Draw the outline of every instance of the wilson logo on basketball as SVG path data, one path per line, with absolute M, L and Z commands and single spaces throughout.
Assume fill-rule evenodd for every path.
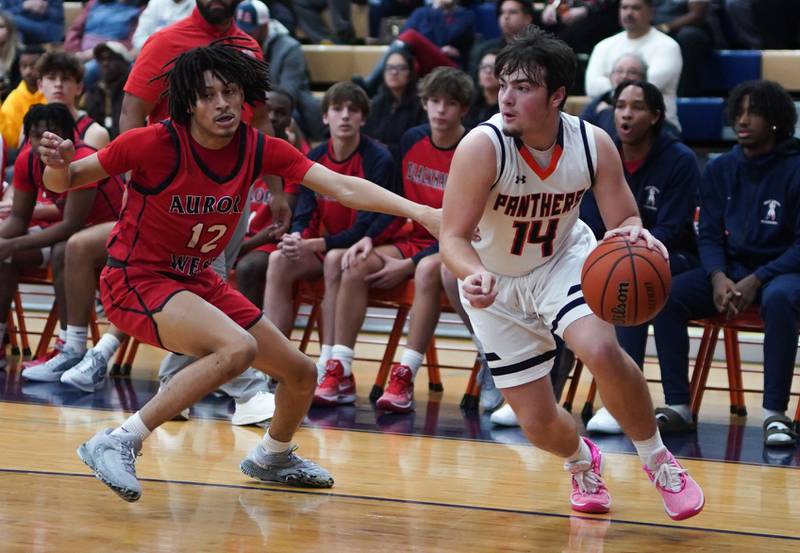
M 612 324 L 618 324 L 622 325 L 626 324 L 626 316 L 630 282 L 626 281 L 622 281 L 618 283 L 617 290 L 616 304 L 610 309 L 611 313 L 611 320 Z

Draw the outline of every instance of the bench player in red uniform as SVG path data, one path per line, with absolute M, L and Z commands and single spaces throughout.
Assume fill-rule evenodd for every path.
M 355 208 L 375 210 L 421 220 L 436 230 L 439 214 L 433 209 L 405 200 L 365 180 L 337 174 L 307 159 L 288 143 L 264 135 L 240 121 L 243 103 L 263 102 L 268 86 L 268 67 L 262 62 L 228 45 L 218 43 L 181 54 L 168 74 L 170 120 L 124 133 L 97 154 L 75 162 L 72 144 L 50 133 L 42 141 L 41 152 L 48 165 L 44 178 L 49 188 L 62 192 L 113 174 L 131 171 L 126 207 L 109 240 L 109 259 L 101 277 L 101 294 L 108 317 L 115 325 L 146 343 L 195 356 L 199 359 L 175 375 L 153 399 L 116 429 L 104 429 L 78 448 L 78 454 L 99 478 L 124 499 L 135 502 L 142 494 L 135 470 L 135 458 L 150 432 L 251 365 L 277 378 L 276 410 L 263 441 L 241 462 L 242 472 L 258 479 L 312 487 L 331 487 L 334 480 L 324 469 L 295 455 L 291 440 L 309 407 L 317 378 L 313 362 L 297 350 L 250 302 L 207 268 L 229 239 L 228 231 L 235 228 L 253 178 L 269 174 L 300 182 Z M 279 186 L 275 187 L 272 207 L 277 220 L 287 216 L 288 207 Z

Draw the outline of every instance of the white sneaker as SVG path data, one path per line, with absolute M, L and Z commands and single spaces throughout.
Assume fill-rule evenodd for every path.
M 588 432 L 608 434 L 622 434 L 623 430 L 617 421 L 605 407 L 601 407 L 596 413 L 587 423 L 586 428 Z
M 231 420 L 231 424 L 239 426 L 257 424 L 271 419 L 275 410 L 275 398 L 274 394 L 264 391 L 259 391 L 247 401 L 235 401 L 235 410 Z
M 512 427 L 519 425 L 516 415 L 509 404 L 507 403 L 500 408 L 492 413 L 490 417 L 491 422 L 496 425 Z
M 104 384 L 107 371 L 107 362 L 101 353 L 93 349 L 89 349 L 81 360 L 75 365 L 60 375 L 60 380 L 63 384 L 67 384 L 85 392 L 90 393 L 102 388 Z

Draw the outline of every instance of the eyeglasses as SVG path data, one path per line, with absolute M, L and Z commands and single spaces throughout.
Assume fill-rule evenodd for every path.
M 644 75 L 640 72 L 635 70 L 613 70 L 611 74 L 617 75 L 621 75 L 628 78 L 635 79 L 642 79 Z
M 479 67 L 479 71 L 483 72 L 484 71 L 494 71 L 495 65 L 494 63 L 486 63 L 484 64 L 480 64 Z
M 401 73 L 409 71 L 409 66 L 404 64 L 388 64 L 384 66 L 384 72 L 395 73 Z

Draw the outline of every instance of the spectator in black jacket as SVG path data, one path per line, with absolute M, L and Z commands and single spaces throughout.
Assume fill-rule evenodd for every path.
M 625 177 L 636 199 L 643 225 L 668 248 L 671 273 L 676 276 L 698 265 L 693 227 L 693 220 L 700 178 L 699 168 L 693 152 L 663 129 L 665 110 L 664 98 L 656 86 L 644 81 L 625 81 L 615 89 L 614 116 L 617 134 L 616 140 L 624 166 Z M 616 327 L 617 337 L 623 348 L 641 368 L 644 362 L 648 323 L 634 327 Z M 591 191 L 587 192 L 581 204 L 580 216 L 593 230 L 597 238 L 602 238 L 606 230 Z M 589 432 L 622 433 L 622 429 L 604 407 L 586 424 Z
M 499 111 L 498 99 L 499 89 L 499 82 L 494 73 L 495 59 L 498 51 L 489 51 L 483 56 L 479 67 L 478 80 L 479 90 L 469 111 L 463 121 L 465 128 L 470 129 L 487 120 Z
M 127 78 L 132 60 L 131 52 L 120 42 L 112 41 L 99 44 L 94 48 L 94 55 L 100 68 L 100 81 L 87 90 L 83 100 L 83 107 L 91 118 L 105 127 L 109 132 L 111 139 L 115 138 L 119 133 L 119 121 L 124 93 L 123 88 Z
M 739 142 L 730 152 L 708 162 L 700 186 L 699 253 L 702 266 L 674 278 L 668 303 L 654 321 L 657 340 L 661 335 L 664 347 L 657 347 L 667 407 L 656 410 L 662 432 L 693 430 L 696 424 L 689 409 L 688 357 L 689 349 L 687 322 L 721 313 L 733 316 L 757 306 L 764 324 L 763 360 L 764 370 L 764 441 L 767 446 L 793 446 L 798 442 L 791 420 L 786 416 L 798 343 L 800 304 L 800 143 L 793 137 L 797 116 L 791 96 L 778 84 L 768 81 L 748 81 L 734 88 L 728 99 L 729 118 Z
M 472 47 L 467 65 L 465 69 L 470 76 L 477 82 L 480 62 L 484 55 L 490 51 L 498 51 L 504 47 L 509 39 L 523 30 L 533 22 L 534 12 L 531 0 L 498 0 L 497 8 L 498 25 L 501 31 L 501 36 L 499 37 L 478 42 Z
M 385 145 L 396 160 L 398 159 L 400 139 L 405 131 L 424 122 L 425 114 L 416 91 L 417 83 L 413 57 L 405 51 L 398 51 L 389 56 L 384 66 L 383 82 L 377 95 L 371 100 L 370 113 L 361 132 L 377 140 Z

